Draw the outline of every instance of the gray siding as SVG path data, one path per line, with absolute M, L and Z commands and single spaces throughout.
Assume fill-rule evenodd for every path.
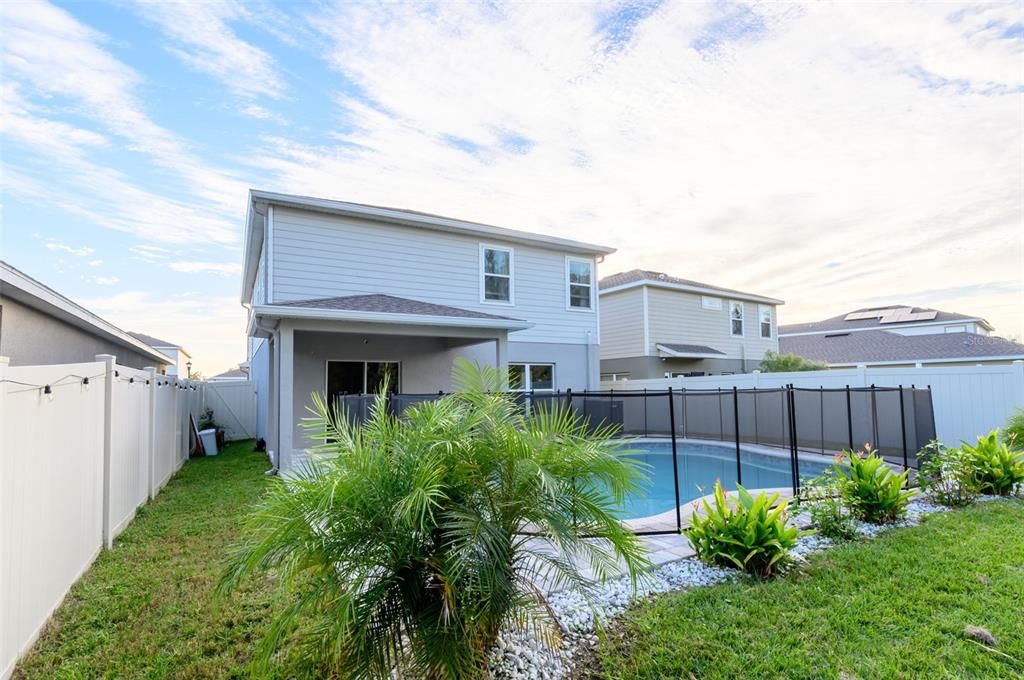
M 598 342 L 597 313 L 566 310 L 565 254 L 532 246 L 501 244 L 513 249 L 514 305 L 490 304 L 480 302 L 480 240 L 461 235 L 275 207 L 271 239 L 271 300 L 276 303 L 331 296 L 382 293 L 522 319 L 533 323 L 535 327 L 510 334 L 509 343 L 530 342 L 585 344 Z
M 656 343 L 696 344 L 709 346 L 725 354 L 724 358 L 745 360 L 749 365 L 758 363 L 768 349 L 778 350 L 777 325 L 777 309 L 773 307 L 772 337 L 768 339 L 761 338 L 758 317 L 758 303 L 744 301 L 744 337 L 735 337 L 730 334 L 729 297 L 722 295 L 723 308 L 719 310 L 702 309 L 700 295 L 695 294 L 648 287 L 649 319 L 649 331 L 650 343 L 646 355 L 657 355 Z
M 89 362 L 94 361 L 97 354 L 113 354 L 120 365 L 139 369 L 151 366 L 161 367 L 153 359 L 126 347 L 89 333 L 84 330 L 5 297 L 0 297 L 0 356 L 9 357 L 12 366 Z
M 602 295 L 600 311 L 601 343 L 600 353 L 602 360 L 644 355 L 643 301 L 643 287 L 638 287 L 615 293 Z
M 256 437 L 266 439 L 268 432 L 270 377 L 270 341 L 262 338 L 249 359 L 250 367 L 250 375 L 255 384 L 257 397 L 256 402 Z

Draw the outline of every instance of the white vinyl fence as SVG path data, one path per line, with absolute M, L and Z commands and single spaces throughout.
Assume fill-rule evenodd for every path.
M 115 537 L 131 522 L 138 507 L 154 496 L 188 458 L 190 446 L 189 414 L 196 416 L 202 401 L 202 385 L 115 364 L 113 356 L 99 355 L 94 363 L 9 367 L 7 359 L 0 357 L 0 680 L 9 677 L 18 658 L 29 648 L 66 593 L 104 547 L 110 548 Z
M 1007 365 L 984 365 L 951 367 L 925 366 L 914 368 L 863 367 L 817 371 L 778 373 L 756 373 L 719 376 L 641 380 L 607 381 L 601 383 L 601 390 L 665 390 L 670 386 L 676 389 L 707 390 L 740 388 L 745 389 L 779 387 L 791 384 L 797 387 L 816 388 L 868 387 L 874 385 L 881 387 L 931 387 L 937 438 L 948 445 L 957 445 L 961 440 L 973 443 L 976 438 L 1004 425 L 1008 416 L 1017 408 L 1024 408 L 1024 362 L 1016 361 Z
M 204 382 L 200 392 L 202 401 L 200 411 L 208 408 L 213 410 L 213 421 L 225 431 L 225 438 L 229 441 L 256 438 L 256 383 L 252 380 L 223 380 Z

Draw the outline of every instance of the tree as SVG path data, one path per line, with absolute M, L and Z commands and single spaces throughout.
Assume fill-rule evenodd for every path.
M 623 456 L 623 444 L 609 427 L 593 428 L 566 408 L 530 412 L 501 391 L 507 377 L 492 367 L 480 367 L 461 360 L 454 371 L 459 393 L 408 408 L 399 418 L 389 413 L 385 391 L 379 392 L 368 420 L 359 428 L 315 394 L 309 428 L 320 442 L 312 463 L 295 479 L 277 479 L 248 522 L 221 585 L 228 590 L 253 572 L 274 571 L 295 602 L 277 616 L 261 647 L 265 661 L 292 634 L 318 674 L 345 677 L 465 678 L 481 675 L 500 629 L 531 625 L 549 641 L 558 636 L 540 597 L 539 582 L 551 587 L 592 588 L 572 558 L 580 559 L 603 581 L 620 559 L 634 579 L 650 566 L 641 543 L 619 520 L 617 509 L 643 478 L 641 462 Z M 544 550 L 538 535 L 560 550 L 555 554 Z
M 781 354 L 772 350 L 768 350 L 760 363 L 759 368 L 762 372 L 790 372 L 803 371 L 828 370 L 827 364 L 820 362 L 812 361 L 795 354 Z

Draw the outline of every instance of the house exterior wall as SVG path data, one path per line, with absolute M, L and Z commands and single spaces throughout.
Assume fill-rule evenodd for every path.
M 643 286 L 601 296 L 601 342 L 600 353 L 602 360 L 635 357 L 645 354 L 644 337 L 644 327 Z
M 599 335 L 596 292 L 596 262 L 593 308 L 587 311 L 567 310 L 566 254 L 560 251 L 429 230 L 274 206 L 269 238 L 271 277 L 270 303 L 279 303 L 321 297 L 380 293 L 526 320 L 535 326 L 509 335 L 510 343 L 532 342 L 578 344 L 597 344 Z M 481 302 L 481 243 L 512 249 L 513 304 Z
M 117 364 L 132 368 L 143 368 L 155 365 L 154 359 L 121 345 L 92 334 L 84 330 L 6 297 L 0 296 L 0 356 L 10 357 L 10 365 L 17 366 L 89 362 L 94 361 L 97 354 L 111 354 L 117 357 Z
M 455 360 L 460 357 L 483 364 L 495 365 L 496 357 L 495 340 L 489 339 L 476 342 L 473 338 L 457 341 L 471 343 L 452 346 L 453 339 L 410 335 L 374 335 L 295 330 L 294 342 L 292 411 L 296 422 L 292 437 L 293 449 L 306 449 L 314 443 L 297 423 L 308 414 L 312 393 L 324 393 L 326 389 L 326 361 L 331 360 L 396 361 L 400 363 L 398 391 L 413 394 L 426 394 L 453 390 L 451 372 Z M 585 348 L 559 343 L 510 343 L 508 353 L 508 363 L 554 363 L 555 389 L 596 389 L 598 384 L 597 364 L 598 348 L 591 346 L 589 358 Z M 267 401 L 257 386 L 257 417 Z M 251 370 L 255 380 L 259 356 L 254 356 Z
M 718 296 L 723 302 L 721 310 L 708 310 L 701 306 L 701 295 L 652 287 L 648 287 L 649 342 L 647 354 L 656 355 L 655 345 L 659 343 L 680 343 L 706 345 L 726 354 L 724 358 L 744 361 L 745 370 L 753 370 L 768 350 L 778 351 L 777 312 L 773 306 L 772 337 L 768 339 L 761 338 L 758 317 L 759 302 L 741 301 L 744 306 L 744 332 L 742 337 L 732 336 L 730 330 L 729 306 L 730 298 L 725 294 Z
M 266 339 L 255 339 L 252 351 L 249 358 L 250 370 L 250 376 L 256 387 L 256 438 L 268 439 L 268 430 L 267 423 L 269 415 L 270 363 L 270 342 Z
M 759 307 L 764 303 L 739 300 L 744 306 L 744 331 L 742 337 L 732 335 L 729 312 L 730 298 L 725 294 L 714 296 L 722 300 L 722 310 L 703 309 L 700 294 L 648 286 L 639 286 L 601 295 L 601 371 L 603 375 L 628 374 L 631 379 L 661 378 L 668 372 L 741 373 L 756 369 L 767 350 L 778 351 L 777 306 L 772 305 L 772 338 L 760 337 Z M 656 346 L 665 343 L 705 345 L 724 353 L 720 358 L 696 359 L 662 358 Z

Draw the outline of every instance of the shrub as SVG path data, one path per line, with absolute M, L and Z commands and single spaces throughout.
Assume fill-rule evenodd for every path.
M 758 368 L 763 372 L 788 372 L 805 371 L 828 370 L 827 364 L 806 359 L 796 354 L 781 354 L 773 350 L 767 350 Z
M 1007 423 L 1001 433 L 1002 440 L 1011 450 L 1020 451 L 1024 450 L 1024 408 L 1016 410 L 1008 419 Z
M 970 457 L 960 449 L 946 447 L 936 441 L 932 441 L 918 453 L 919 469 L 917 479 L 922 490 L 940 504 L 955 507 L 961 507 L 969 505 L 977 499 L 979 491 Z
M 690 527 L 683 530 L 700 559 L 706 562 L 738 568 L 758 578 L 769 578 L 788 558 L 789 551 L 801 534 L 797 528 L 788 526 L 787 502 L 783 502 L 772 508 L 779 497 L 778 493 L 768 498 L 763 491 L 755 498 L 741 486 L 737 486 L 738 501 L 727 497 L 720 483 L 716 481 L 713 506 L 704 498 L 704 516 L 693 513 Z
M 895 521 L 904 514 L 910 499 L 916 492 L 904 489 L 910 471 L 896 474 L 886 462 L 871 449 L 870 445 L 865 445 L 864 451 L 852 452 L 844 451 L 833 466 L 839 480 L 841 498 L 856 518 L 873 523 L 887 523 Z
M 1024 484 L 1024 451 L 1020 452 L 1012 451 L 1006 444 L 999 441 L 997 431 L 992 431 L 987 437 L 979 437 L 975 446 L 970 446 L 966 442 L 962 443 L 961 449 L 970 462 L 979 491 L 986 494 L 1007 495 L 1014 493 L 1019 485 Z
M 620 560 L 633 578 L 650 566 L 640 541 L 620 523 L 617 509 L 643 478 L 642 464 L 622 456 L 622 441 L 611 439 L 611 428 L 592 429 L 568 409 L 539 410 L 530 416 L 502 391 L 506 380 L 495 368 L 474 366 L 462 360 L 454 368 L 460 393 L 410 407 L 399 417 L 390 414 L 382 390 L 366 423 L 358 428 L 316 394 L 308 426 L 321 443 L 305 471 L 293 479 L 277 479 L 248 522 L 220 587 L 228 590 L 252 572 L 272 571 L 289 592 L 290 607 L 278 613 L 260 649 L 266 662 L 286 639 L 293 640 L 318 677 L 394 677 L 465 678 L 483 675 L 489 651 L 503 627 L 531 625 L 550 641 L 555 634 L 537 594 L 537 582 L 553 587 L 592 587 L 571 557 L 581 560 L 602 580 L 613 571 Z M 553 555 L 531 533 L 546 538 L 561 551 Z
M 819 477 L 803 483 L 796 501 L 799 508 L 806 509 L 818 534 L 837 541 L 851 540 L 857 536 L 857 531 L 851 514 L 842 501 L 840 482 L 833 469 L 829 468 Z

